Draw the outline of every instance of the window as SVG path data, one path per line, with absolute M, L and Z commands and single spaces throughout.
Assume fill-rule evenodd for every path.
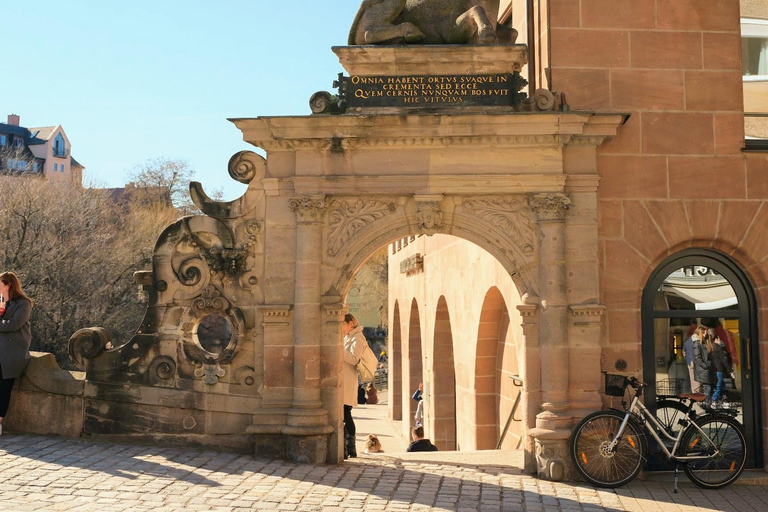
M 746 77 L 752 77 L 759 76 L 768 77 L 768 20 L 751 19 L 741 18 L 742 44 L 742 74 Z
M 59 133 L 54 140 L 53 151 L 53 157 L 64 157 L 66 152 L 65 147 L 65 142 L 62 135 Z
M 53 170 L 54 172 L 58 171 L 58 165 L 59 164 L 55 163 L 53 165 Z
M 19 138 L 15 138 L 13 146 L 16 148 L 20 148 L 23 147 L 24 144 L 23 139 Z
M 742 68 L 743 76 L 768 75 L 768 39 L 764 38 L 758 38 L 746 37 L 742 39 Z
M 3 134 L 0 134 L 0 146 L 4 146 L 7 145 L 7 135 Z
M 39 173 L 40 169 L 40 165 L 39 162 L 34 162 L 33 165 L 33 170 L 35 173 Z
M 16 162 L 16 160 L 14 159 L 9 158 L 7 161 L 7 169 L 10 169 L 8 170 L 15 168 Z
M 18 160 L 16 163 L 16 169 L 19 170 L 26 170 L 27 168 L 27 162 L 22 160 Z

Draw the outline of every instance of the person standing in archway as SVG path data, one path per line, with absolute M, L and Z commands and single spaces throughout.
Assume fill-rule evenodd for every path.
M 363 327 L 359 325 L 358 321 L 354 315 L 346 313 L 342 329 L 344 337 L 343 392 L 344 403 L 345 459 L 351 457 L 353 458 L 357 456 L 355 441 L 356 429 L 352 414 L 352 407 L 357 404 L 358 392 L 357 368 L 367 342 L 363 334 Z

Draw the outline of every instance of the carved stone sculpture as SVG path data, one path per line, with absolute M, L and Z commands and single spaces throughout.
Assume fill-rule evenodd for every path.
M 506 26 L 496 26 L 500 0 L 363 0 L 351 28 L 348 41 L 350 45 L 393 44 L 413 43 L 430 44 L 465 44 L 469 43 L 492 44 L 500 42 L 513 43 L 516 38 L 516 31 Z

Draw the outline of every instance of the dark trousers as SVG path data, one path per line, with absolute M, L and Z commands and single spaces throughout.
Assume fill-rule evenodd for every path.
M 346 437 L 354 437 L 356 434 L 356 427 L 351 413 L 353 407 L 348 405 L 344 405 L 344 428 Z
M 2 367 L 0 367 L 0 418 L 5 417 L 9 406 L 11 394 L 15 378 L 6 379 L 2 378 Z

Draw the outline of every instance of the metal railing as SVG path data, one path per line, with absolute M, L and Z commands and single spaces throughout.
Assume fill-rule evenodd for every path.
M 506 435 L 508 431 L 512 421 L 519 422 L 523 420 L 514 418 L 514 416 L 521 400 L 523 381 L 519 375 L 510 375 L 510 377 L 513 381 L 513 383 L 516 387 L 520 388 L 509 416 L 498 441 L 496 445 L 496 449 L 500 449 Z M 517 448 L 521 447 L 522 437 L 518 442 Z

